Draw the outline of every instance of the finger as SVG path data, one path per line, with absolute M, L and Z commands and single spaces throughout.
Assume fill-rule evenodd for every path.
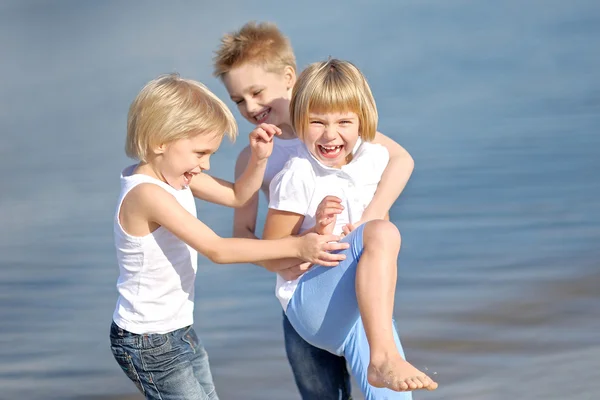
M 250 138 L 257 138 L 261 136 L 262 134 L 266 134 L 266 132 L 260 127 L 256 127 L 250 134 Z
M 339 262 L 335 261 L 319 260 L 317 260 L 316 264 L 320 265 L 318 266 L 330 267 L 334 267 L 339 265 Z
M 338 197 L 333 195 L 328 195 L 323 198 L 322 202 L 325 201 L 330 201 L 338 203 L 340 203 L 342 202 L 341 198 Z
M 346 255 L 342 253 L 331 253 L 327 251 L 322 251 L 319 256 L 320 259 L 326 261 L 330 262 L 333 261 L 342 261 L 346 259 Z
M 273 135 L 269 133 L 262 129 L 256 131 L 256 138 L 265 142 L 269 142 L 271 139 Z
M 272 137 L 275 134 L 281 133 L 281 129 L 275 125 L 263 123 L 264 124 L 259 125 L 262 129 Z
M 342 210 L 334 209 L 323 209 L 316 212 L 316 218 L 319 219 L 332 218 L 342 213 L 343 212 Z
M 331 207 L 325 208 L 322 212 L 327 215 L 334 214 L 339 214 L 343 212 L 343 205 L 340 209 L 340 207 Z
M 335 251 L 348 249 L 350 246 L 350 244 L 346 242 L 331 242 L 333 243 L 328 243 L 323 246 L 324 251 Z
M 346 226 L 344 226 L 343 225 L 342 230 L 344 234 L 344 235 L 348 235 L 350 233 L 350 229 Z
M 324 218 L 318 221 L 319 225 L 325 226 L 332 222 L 333 220 L 333 218 Z

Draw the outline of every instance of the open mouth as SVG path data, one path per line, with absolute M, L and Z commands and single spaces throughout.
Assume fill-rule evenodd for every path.
M 336 158 L 342 151 L 344 147 L 344 145 L 327 146 L 323 145 L 317 145 L 319 152 L 323 157 L 328 158 Z
M 260 113 L 255 115 L 254 118 L 258 124 L 265 122 L 269 115 L 270 115 L 271 109 L 272 108 L 268 108 L 266 109 Z
M 192 179 L 194 175 L 194 174 L 187 172 L 186 172 L 183 174 L 185 187 L 186 186 L 188 186 Z

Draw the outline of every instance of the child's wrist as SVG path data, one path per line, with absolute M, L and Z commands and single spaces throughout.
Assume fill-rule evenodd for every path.
M 249 161 L 249 165 L 255 164 L 254 165 L 259 167 L 266 166 L 267 160 L 268 162 L 268 157 L 262 158 L 258 158 L 258 156 L 254 153 L 252 153 Z

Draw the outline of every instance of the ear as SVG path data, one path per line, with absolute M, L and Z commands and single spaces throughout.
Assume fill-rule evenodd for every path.
M 290 66 L 286 66 L 284 69 L 284 78 L 286 83 L 287 89 L 292 89 L 296 81 L 296 74 L 294 69 Z
M 153 147 L 152 150 L 155 155 L 163 154 L 165 152 L 167 145 L 164 143 L 161 144 Z

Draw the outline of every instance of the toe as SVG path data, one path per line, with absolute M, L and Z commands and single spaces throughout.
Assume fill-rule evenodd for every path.
M 401 392 L 402 391 L 406 391 L 410 389 L 410 388 L 407 382 L 403 381 L 399 381 L 401 382 L 398 382 L 398 386 Z
M 424 383 L 418 378 L 420 377 L 412 377 L 411 380 L 413 383 L 415 387 L 414 386 L 413 390 L 417 389 L 421 389 L 425 387 Z

